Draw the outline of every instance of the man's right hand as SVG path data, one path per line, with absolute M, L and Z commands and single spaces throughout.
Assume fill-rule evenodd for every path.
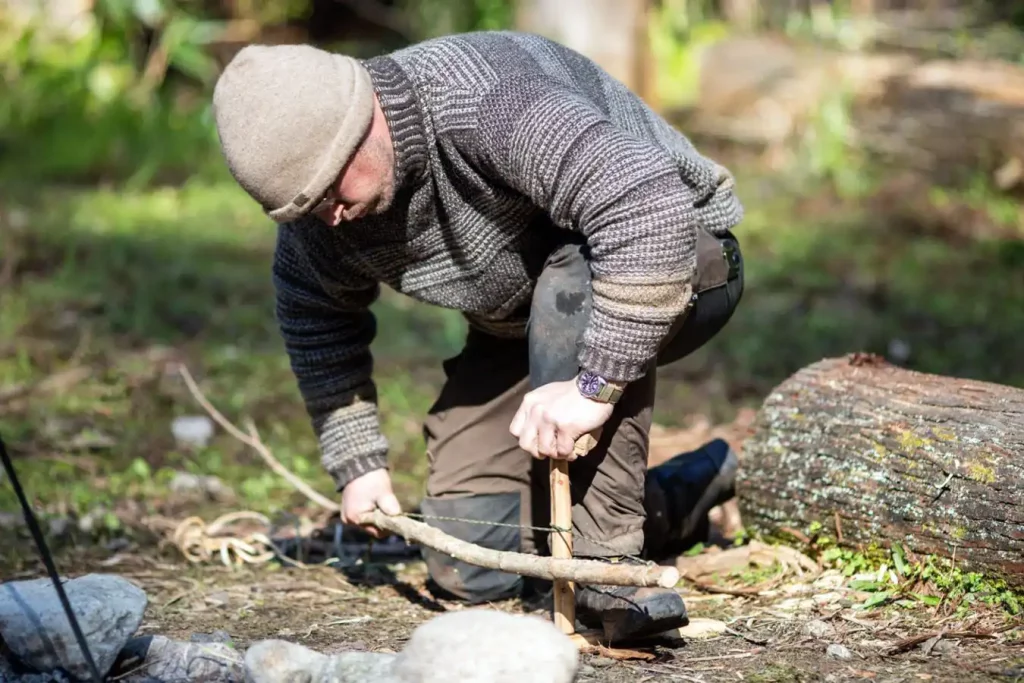
M 341 516 L 342 523 L 358 525 L 357 519 L 364 513 L 373 512 L 378 508 L 387 515 L 396 515 L 401 513 L 401 506 L 393 492 L 390 476 L 386 469 L 378 469 L 367 473 L 349 482 L 342 491 Z M 388 533 L 372 525 L 359 525 L 374 537 L 383 538 Z

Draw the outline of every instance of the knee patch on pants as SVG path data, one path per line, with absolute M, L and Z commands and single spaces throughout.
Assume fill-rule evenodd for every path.
M 520 495 L 517 491 L 508 493 L 485 494 L 456 498 L 425 498 L 421 504 L 421 511 L 426 517 L 425 522 L 451 536 L 487 548 L 502 551 L 519 552 L 521 543 L 520 516 Z M 468 564 L 455 559 L 448 555 L 423 547 L 422 553 L 432 580 L 444 592 L 471 603 L 478 603 L 515 597 L 519 595 L 523 584 L 521 576 Z M 487 523 L 475 523 L 456 521 L 452 518 L 481 521 Z M 494 523 L 513 525 L 500 527 Z M 445 519 L 431 519 L 438 516 Z

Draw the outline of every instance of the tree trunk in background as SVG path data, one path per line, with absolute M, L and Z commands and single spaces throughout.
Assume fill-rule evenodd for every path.
M 654 86 L 654 64 L 647 36 L 649 0 L 519 0 L 516 9 L 515 23 L 518 30 L 534 33 L 550 38 L 587 56 L 643 98 L 652 106 L 656 106 Z
M 741 31 L 749 31 L 754 29 L 757 25 L 759 17 L 759 0 L 720 0 L 720 11 L 725 21 L 735 28 Z
M 1024 389 L 910 371 L 891 365 L 875 356 L 856 355 L 824 360 L 802 369 L 777 387 L 765 400 L 751 435 L 744 443 L 738 495 L 745 524 L 768 530 L 788 526 L 799 529 L 817 521 L 835 534 L 837 516 L 844 546 L 898 541 L 915 554 L 954 557 L 958 567 L 1004 577 L 1011 585 L 1024 586 Z

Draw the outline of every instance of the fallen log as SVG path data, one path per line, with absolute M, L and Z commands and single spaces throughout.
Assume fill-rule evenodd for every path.
M 453 537 L 431 526 L 402 515 L 389 516 L 378 510 L 364 515 L 359 519 L 359 524 L 371 524 L 399 535 L 411 542 L 426 546 L 469 564 L 526 576 L 550 580 L 565 580 L 584 584 L 650 587 L 674 587 L 679 580 L 679 570 L 668 566 L 615 564 L 592 560 L 562 559 L 489 549 Z
M 773 390 L 763 403 L 751 436 L 745 441 L 737 493 L 745 523 L 761 530 L 779 531 L 783 527 L 805 528 L 815 521 L 832 530 L 844 546 L 861 547 L 874 542 L 886 548 L 896 541 L 915 554 L 955 558 L 957 567 L 1003 578 L 1012 586 L 1024 587 L 1024 389 L 900 369 L 875 356 L 855 354 L 821 361 L 800 370 Z

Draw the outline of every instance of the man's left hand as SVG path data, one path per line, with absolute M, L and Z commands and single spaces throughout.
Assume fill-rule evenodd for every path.
M 610 418 L 614 408 L 612 404 L 595 401 L 581 396 L 574 380 L 549 383 L 526 394 L 510 425 L 510 432 L 519 439 L 519 446 L 536 458 L 546 457 L 571 460 L 575 459 L 574 446 L 578 438 L 599 428 Z

